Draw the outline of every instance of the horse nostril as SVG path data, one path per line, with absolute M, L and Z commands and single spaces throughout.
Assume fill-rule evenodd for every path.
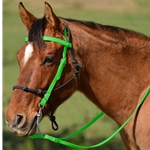
M 19 115 L 16 116 L 16 122 L 18 126 L 21 122 L 23 118 L 23 116 Z
M 19 114 L 19 115 L 16 116 L 15 121 L 15 125 L 19 128 L 23 126 L 25 122 L 25 117 L 24 116 Z

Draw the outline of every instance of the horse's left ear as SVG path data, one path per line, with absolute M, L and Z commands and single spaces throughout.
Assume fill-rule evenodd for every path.
M 37 18 L 28 11 L 27 10 L 24 6 L 22 2 L 20 2 L 19 5 L 19 14 L 22 21 L 27 28 L 29 31 L 29 29 L 33 23 Z
M 46 2 L 45 3 L 45 17 L 48 23 L 48 24 L 56 29 L 60 28 L 61 21 L 60 20 L 54 13 L 51 6 Z

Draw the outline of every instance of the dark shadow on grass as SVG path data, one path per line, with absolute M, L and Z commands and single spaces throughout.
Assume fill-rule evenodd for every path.
M 14 135 L 13 135 L 9 132 L 4 131 L 3 134 L 3 150 L 76 150 L 72 148 L 71 148 L 58 144 L 52 142 L 47 140 L 37 139 L 31 139 L 18 137 Z M 98 143 L 106 139 L 108 137 L 101 137 L 98 139 L 97 139 L 93 137 L 92 139 L 88 140 L 84 134 L 84 132 L 76 137 L 71 139 L 66 140 L 68 141 L 79 145 L 93 145 Z M 121 140 L 122 139 L 118 140 L 114 139 L 112 140 L 106 144 L 100 147 L 91 149 L 92 150 L 125 150 L 125 149 Z M 57 137 L 64 137 L 62 136 L 67 135 L 72 132 L 68 129 L 64 129 L 61 134 L 57 135 Z M 87 150 L 91 150 L 89 149 L 84 149 Z

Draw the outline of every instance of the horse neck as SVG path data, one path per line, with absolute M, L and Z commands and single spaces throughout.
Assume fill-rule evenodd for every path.
M 80 79 L 79 84 L 78 90 L 85 94 L 93 103 L 101 109 L 104 110 L 99 100 L 99 95 L 98 97 L 95 89 L 97 88 L 101 88 L 99 87 L 99 83 L 96 83 L 96 80 L 99 81 L 99 77 L 96 75 L 98 75 L 100 70 L 97 68 L 100 68 L 100 59 L 101 61 L 100 47 L 102 47 L 102 43 L 101 39 L 98 38 L 101 37 L 101 32 L 97 30 L 93 30 L 87 27 L 77 23 L 67 22 L 70 28 L 72 37 L 73 47 L 76 59 L 77 59 L 78 63 L 82 66 L 79 76 Z M 105 85 L 101 86 L 102 87 Z
M 101 107 L 97 98 L 96 98 L 91 85 L 89 81 L 92 81 L 93 76 L 94 78 L 93 74 L 98 71 L 95 63 L 94 62 L 97 58 L 97 56 L 99 52 L 99 45 L 101 45 L 97 39 L 99 35 L 100 37 L 100 33 L 95 30 L 95 31 L 90 29 L 90 28 L 82 26 L 78 24 L 68 23 L 71 30 L 72 39 L 74 52 L 75 52 L 75 56 L 78 62 L 82 67 L 82 68 L 79 75 L 80 77 L 79 87 L 78 89 L 82 92 L 96 105 L 101 108 Z M 99 64 L 99 60 L 97 60 L 97 64 Z M 90 69 L 91 68 L 93 69 Z
M 68 22 L 69 26 L 71 30 L 73 46 L 75 52 L 75 56 L 78 62 L 82 67 L 81 71 L 79 75 L 80 81 L 78 89 L 86 95 L 91 101 L 119 124 L 122 124 L 128 117 L 132 112 L 136 106 L 138 102 L 142 92 L 150 83 L 147 82 L 150 77 L 147 72 L 143 69 L 143 74 L 139 74 L 139 72 L 133 72 L 135 76 L 134 79 L 129 72 L 130 68 L 132 73 L 132 62 L 130 67 L 130 64 L 124 63 L 121 67 L 120 64 L 124 56 L 120 57 L 116 55 L 116 48 L 118 50 L 117 54 L 119 54 L 123 47 L 123 43 L 121 38 L 117 39 L 118 37 L 113 36 L 107 32 L 103 32 L 103 30 L 100 26 L 98 30 L 90 28 L 86 26 L 76 23 Z M 140 82 L 142 76 L 145 76 L 145 82 Z M 150 41 L 148 45 L 150 48 Z M 137 63 L 141 68 L 143 67 Z M 130 44 L 131 46 L 132 40 Z

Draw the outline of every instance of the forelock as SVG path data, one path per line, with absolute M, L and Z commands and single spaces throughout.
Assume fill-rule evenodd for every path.
M 47 24 L 46 19 L 44 16 L 43 18 L 37 19 L 32 25 L 29 30 L 28 39 L 29 37 L 29 42 L 32 42 L 33 44 L 33 46 L 37 46 L 39 50 L 45 45 L 42 39 L 42 37 L 44 34 L 45 29 L 46 27 L 46 22 Z

